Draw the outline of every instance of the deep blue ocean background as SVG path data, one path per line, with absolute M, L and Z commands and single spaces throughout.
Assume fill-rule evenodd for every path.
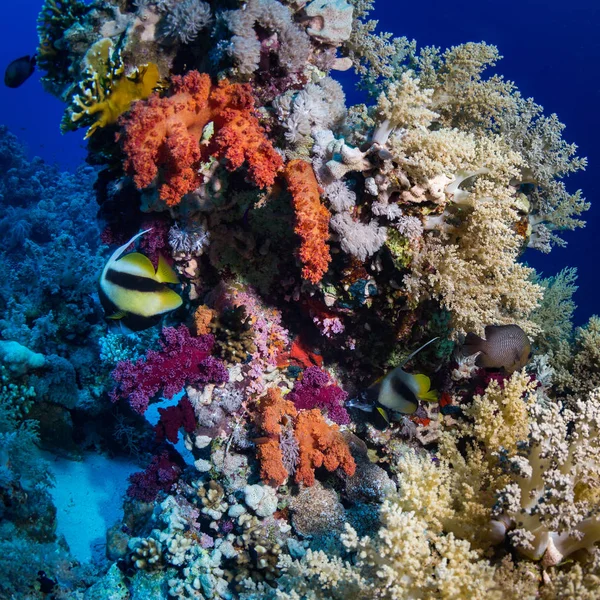
M 498 1 L 466 0 L 429 0 L 425 2 L 405 2 L 398 0 L 377 0 L 371 18 L 380 20 L 379 29 L 417 40 L 419 46 L 435 45 L 443 48 L 470 41 L 484 41 L 497 45 L 504 57 L 495 70 L 516 83 L 523 95 L 534 98 L 548 113 L 556 112 L 566 127 L 564 138 L 579 145 L 580 154 L 589 158 L 588 170 L 570 177 L 566 184 L 571 192 L 581 187 L 593 208 L 586 214 L 587 228 L 564 234 L 569 246 L 565 249 L 555 248 L 549 256 L 530 250 L 524 258 L 547 277 L 567 266 L 576 266 L 579 272 L 579 289 L 574 298 L 578 306 L 575 323 L 580 326 L 593 314 L 600 313 L 598 276 L 600 211 L 596 175 L 600 157 L 600 35 L 600 3 L 596 0 L 506 0 Z M 43 91 L 37 73 L 18 90 L 0 87 L 0 123 L 5 125 L 25 143 L 31 156 L 38 156 L 67 170 L 73 170 L 86 159 L 83 131 L 61 136 L 59 125 L 64 107 L 61 102 Z M 36 52 L 36 19 L 42 0 L 19 0 L 3 3 L 0 24 L 0 64 L 3 69 L 14 58 Z M 353 89 L 351 77 L 343 77 L 348 104 L 364 101 L 362 95 Z

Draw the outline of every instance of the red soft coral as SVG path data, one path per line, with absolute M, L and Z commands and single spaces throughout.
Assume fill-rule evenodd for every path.
M 260 463 L 260 473 L 262 480 L 266 483 L 277 487 L 283 484 L 289 474 L 284 465 L 282 451 L 280 447 L 280 436 L 282 432 L 282 426 L 289 426 L 297 413 L 293 403 L 284 399 L 279 388 L 269 388 L 264 398 L 259 401 L 255 419 L 257 426 L 266 437 L 257 440 L 257 457 Z
M 125 168 L 133 177 L 137 187 L 141 189 L 150 186 L 160 173 L 160 197 L 170 206 L 177 205 L 183 196 L 199 187 L 201 180 L 199 173 L 200 164 L 212 155 L 226 160 L 226 167 L 231 170 L 239 168 L 245 161 L 248 165 L 250 178 L 259 187 L 271 186 L 283 163 L 281 156 L 276 152 L 254 114 L 254 101 L 249 84 L 232 84 L 224 80 L 214 87 L 208 75 L 191 70 L 183 76 L 173 76 L 172 81 L 172 96 L 161 98 L 156 92 L 148 100 L 136 102 L 129 114 L 120 121 L 124 127 L 123 148 L 126 155 Z M 204 127 L 212 121 L 216 132 L 207 144 L 200 144 Z
M 311 164 L 303 160 L 298 159 L 290 161 L 286 166 L 285 176 L 289 189 L 292 195 L 295 214 L 295 231 L 302 239 L 299 253 L 299 257 L 303 266 L 302 277 L 313 283 L 319 283 L 326 272 L 331 259 L 328 245 L 330 213 L 321 202 L 318 183 L 314 174 Z
M 196 420 L 194 410 L 188 398 L 184 396 L 177 405 L 166 407 L 168 408 L 159 408 L 160 419 L 155 428 L 157 442 L 160 443 L 167 440 L 173 444 L 177 444 L 179 429 L 183 428 L 186 433 L 192 433 L 196 427 Z
M 333 471 L 340 467 L 348 476 L 354 476 L 356 465 L 346 441 L 336 425 L 328 425 L 319 409 L 300 412 L 298 415 L 294 432 L 299 445 L 299 460 L 295 477 L 296 483 L 303 483 L 309 487 L 315 483 L 314 470 L 323 466 L 329 471 Z
M 161 351 L 148 350 L 146 356 L 135 361 L 120 361 L 111 374 L 118 386 L 109 394 L 113 402 L 122 399 L 128 399 L 133 409 L 141 415 L 145 412 L 152 398 L 162 391 L 165 397 L 171 398 L 186 385 L 202 385 L 208 383 L 222 383 L 228 381 L 228 374 L 222 362 L 210 355 L 215 339 L 210 335 L 192 337 L 189 331 L 183 324 L 176 328 L 166 327 L 161 331 L 164 339 L 160 341 Z
M 168 451 L 163 451 L 161 455 L 154 456 L 145 471 L 132 474 L 129 478 L 130 484 L 127 490 L 127 495 L 132 498 L 148 503 L 153 502 L 160 491 L 168 492 L 177 481 L 183 471 Z

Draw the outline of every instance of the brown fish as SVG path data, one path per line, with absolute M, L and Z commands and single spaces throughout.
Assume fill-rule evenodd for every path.
M 467 334 L 462 350 L 463 355 L 469 356 L 478 352 L 480 353 L 476 360 L 476 366 L 492 369 L 503 369 L 507 372 L 511 373 L 524 367 L 531 357 L 531 343 L 525 332 L 518 325 L 504 325 L 498 326 L 493 325 L 485 327 L 485 340 L 472 333 Z
M 22 85 L 34 72 L 36 64 L 36 57 L 34 56 L 27 55 L 14 60 L 8 65 L 5 71 L 4 80 L 5 85 L 10 88 L 16 88 Z

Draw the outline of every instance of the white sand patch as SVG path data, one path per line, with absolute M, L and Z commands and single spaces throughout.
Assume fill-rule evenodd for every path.
M 84 461 L 73 461 L 49 455 L 45 455 L 56 481 L 55 486 L 50 490 L 57 512 L 57 534 L 64 536 L 73 555 L 82 563 L 105 556 L 106 531 L 122 517 L 123 497 L 129 484 L 127 478 L 132 473 L 141 470 L 139 466 L 122 459 L 110 459 L 101 455 L 91 453 L 84 455 Z

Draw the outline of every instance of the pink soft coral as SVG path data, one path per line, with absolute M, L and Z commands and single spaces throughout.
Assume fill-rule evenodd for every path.
M 120 361 L 111 374 L 118 386 L 109 394 L 113 402 L 123 399 L 128 399 L 133 409 L 141 415 L 145 412 L 151 400 L 161 391 L 166 398 L 170 399 L 186 385 L 202 386 L 207 383 L 223 383 L 228 381 L 228 374 L 222 362 L 210 355 L 215 339 L 210 335 L 192 337 L 189 331 L 183 324 L 177 328 L 165 327 L 162 332 L 164 340 L 160 341 L 161 351 L 148 350 L 146 356 L 135 361 Z
M 330 381 L 329 375 L 315 366 L 305 369 L 300 380 L 296 383 L 292 391 L 288 396 L 298 410 L 304 410 L 318 408 L 325 413 L 331 420 L 340 425 L 350 423 L 350 418 L 343 405 L 347 397 L 347 393 Z

